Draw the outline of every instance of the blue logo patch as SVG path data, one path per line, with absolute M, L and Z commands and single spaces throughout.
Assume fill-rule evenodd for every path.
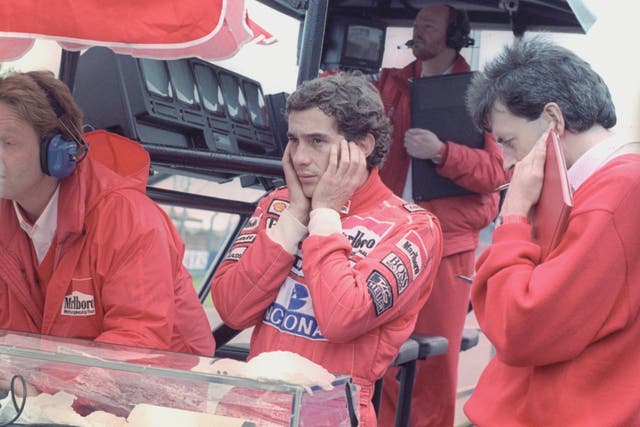
M 310 294 L 308 289 L 305 285 L 294 280 L 288 276 L 280 289 L 277 297 L 273 304 L 269 307 L 265 314 L 263 322 L 283 332 L 309 339 L 327 341 L 320 330 L 313 308 Z

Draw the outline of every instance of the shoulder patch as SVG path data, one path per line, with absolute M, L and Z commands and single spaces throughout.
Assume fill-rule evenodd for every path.
M 235 245 L 245 243 L 250 243 L 254 241 L 256 237 L 256 234 L 242 234 L 237 237 L 237 238 L 234 244 Z
M 407 204 L 403 204 L 402 207 L 409 212 L 425 211 L 425 209 L 414 203 L 405 203 Z
M 231 249 L 228 253 L 225 258 L 225 260 L 235 261 L 239 261 L 239 260 L 244 253 L 248 248 L 248 246 L 236 246 Z
M 275 199 L 271 201 L 271 202 L 268 209 L 268 213 L 274 214 L 279 216 L 288 207 L 289 203 L 288 201 L 280 199 Z
M 373 301 L 377 317 L 389 309 L 393 307 L 393 295 L 392 288 L 388 280 L 384 276 L 383 274 L 376 270 L 373 270 L 367 279 L 367 285 L 368 291 Z
M 399 256 L 392 252 L 387 255 L 380 261 L 384 266 L 388 268 L 396 280 L 397 290 L 399 296 L 405 291 L 409 284 L 409 279 L 408 270 L 406 266 L 402 260 Z
M 424 243 L 418 234 L 414 231 L 410 231 L 404 235 L 396 245 L 404 255 L 406 255 L 410 263 L 410 269 L 412 276 L 412 280 L 415 280 L 421 271 L 423 265 L 427 260 L 428 255 Z
M 258 227 L 260 220 L 262 216 L 262 213 L 258 213 L 260 214 L 255 214 L 255 215 L 248 219 L 244 226 L 242 231 L 247 231 L 255 229 Z

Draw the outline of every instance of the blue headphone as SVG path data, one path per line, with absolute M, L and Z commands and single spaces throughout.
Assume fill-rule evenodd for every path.
M 57 133 L 42 142 L 40 148 L 40 163 L 42 172 L 59 180 L 67 177 L 72 174 L 77 164 L 84 156 L 88 150 L 88 145 L 82 139 L 81 142 L 73 140 L 72 141 L 66 140 L 62 134 Z M 34 78 L 33 79 L 46 94 L 48 101 L 60 123 L 65 130 L 71 134 L 69 130 L 62 120 L 64 111 L 58 100 L 53 95 L 48 87 L 38 80 Z
M 40 151 L 40 161 L 42 172 L 46 174 L 54 177 L 60 180 L 70 175 L 75 169 L 80 154 L 81 148 L 76 141 L 71 141 L 65 140 L 61 134 L 56 134 L 42 143 Z

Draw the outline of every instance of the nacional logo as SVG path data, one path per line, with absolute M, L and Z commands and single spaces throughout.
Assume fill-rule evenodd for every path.
M 274 214 L 279 215 L 288 207 L 289 203 L 289 202 L 284 200 L 278 199 L 274 199 L 271 203 L 268 209 L 268 212 Z
M 285 333 L 316 341 L 326 341 L 319 328 L 312 305 L 311 296 L 307 287 L 293 279 L 288 277 L 283 284 L 280 289 L 277 297 L 273 304 L 268 308 L 262 322 Z
M 96 314 L 95 307 L 94 296 L 82 293 L 78 291 L 74 291 L 69 295 L 65 295 L 61 309 L 61 315 L 76 316 L 90 316 Z
M 377 245 L 393 226 L 393 222 L 382 222 L 369 217 L 364 218 L 355 215 L 345 219 L 343 223 L 343 233 L 348 239 L 353 249 L 352 256 L 355 255 L 364 257 Z
M 403 262 L 400 257 L 393 253 L 390 253 L 381 260 L 382 264 L 390 270 L 396 280 L 398 295 L 402 294 L 405 291 L 409 284 L 409 279 L 408 272 L 407 268 Z

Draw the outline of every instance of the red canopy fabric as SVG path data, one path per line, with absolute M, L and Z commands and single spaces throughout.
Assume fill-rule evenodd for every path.
M 80 50 L 93 46 L 106 46 L 118 53 L 160 59 L 168 59 L 194 56 L 207 60 L 212 60 L 228 58 L 237 52 L 241 46 L 251 41 L 266 44 L 276 41 L 267 31 L 249 19 L 243 0 L 49 0 L 1 0 L 0 8 L 0 60 L 15 60 L 24 55 L 32 46 L 35 38 L 55 40 L 66 50 Z

